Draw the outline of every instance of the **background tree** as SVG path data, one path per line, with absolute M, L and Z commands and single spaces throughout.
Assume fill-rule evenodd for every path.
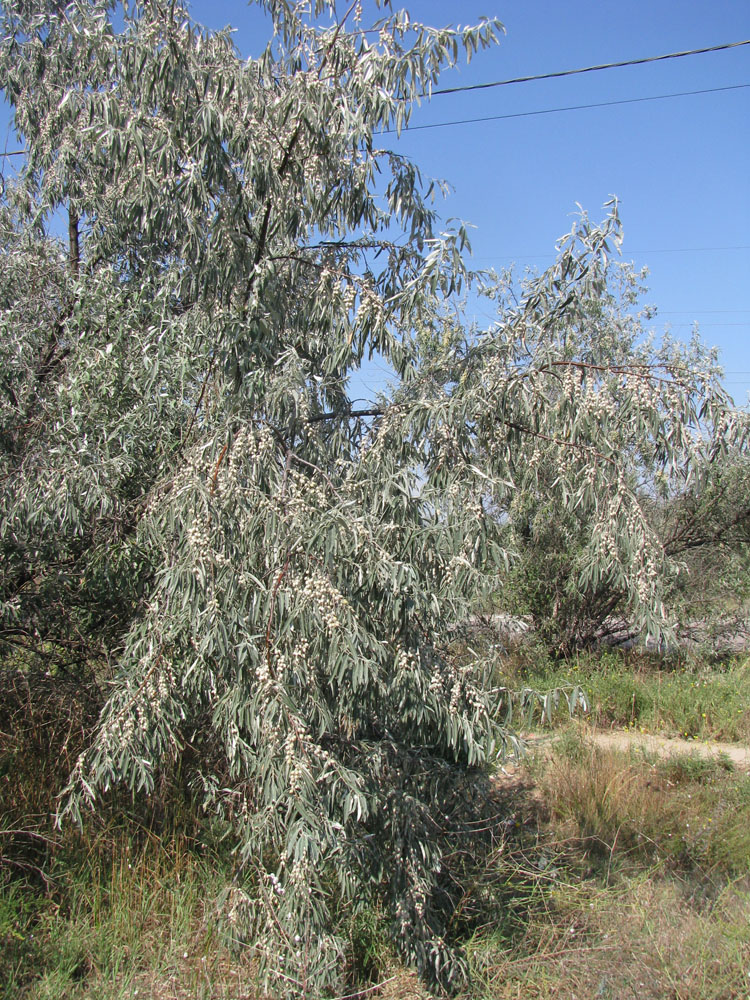
M 378 145 L 380 131 L 401 127 L 444 65 L 495 41 L 498 24 L 438 32 L 391 13 L 364 33 L 357 3 L 343 13 L 316 2 L 311 19 L 332 15 L 328 28 L 309 22 L 305 4 L 269 2 L 275 37 L 261 59 L 242 61 L 226 33 L 211 34 L 193 24 L 180 4 L 125 7 L 81 0 L 65 6 L 40 2 L 4 4 L 0 80 L 28 149 L 28 158 L 6 202 L 0 267 L 8 370 L 2 400 L 3 642 L 30 644 L 44 656 L 70 648 L 108 684 L 99 723 L 71 776 L 61 810 L 77 819 L 117 782 L 150 794 L 157 776 L 180 758 L 203 805 L 233 827 L 241 869 L 224 903 L 233 936 L 252 942 L 275 989 L 308 996 L 335 984 L 342 946 L 330 929 L 338 899 L 362 906 L 376 894 L 385 900 L 403 953 L 436 981 L 456 982 L 463 964 L 443 938 L 440 820 L 459 787 L 493 760 L 502 739 L 484 681 L 488 664 L 455 660 L 450 639 L 508 562 L 501 516 L 515 494 L 541 482 L 535 449 L 544 446 L 555 473 L 548 485 L 567 512 L 589 505 L 592 537 L 580 570 L 587 579 L 612 578 L 638 621 L 653 631 L 664 627 L 660 590 L 663 553 L 649 523 L 623 447 L 637 427 L 643 462 L 669 469 L 699 452 L 694 431 L 707 425 L 716 450 L 737 437 L 735 416 L 705 373 L 685 373 L 681 362 L 600 364 L 560 352 L 554 330 L 585 322 L 607 289 L 610 244 L 620 233 L 615 211 L 600 228 L 583 219 L 552 270 L 528 286 L 519 305 L 504 303 L 492 329 L 445 336 L 445 311 L 470 277 L 462 260 L 465 232 L 440 232 L 429 184 L 410 161 Z M 401 383 L 377 404 L 358 408 L 349 378 L 375 352 L 391 364 Z M 58 211 L 67 210 L 66 249 L 49 230 Z M 34 283 L 47 268 L 54 279 L 39 298 Z
M 746 449 L 736 447 L 716 461 L 708 462 L 691 484 L 677 484 L 673 492 L 654 504 L 653 519 L 666 552 L 675 565 L 674 580 L 667 598 L 676 610 L 681 627 L 687 635 L 719 652 L 734 648 L 747 637 L 747 611 L 750 592 L 750 476 Z
M 513 456 L 516 491 L 498 513 L 506 529 L 506 544 L 518 557 L 498 582 L 498 601 L 505 610 L 531 617 L 536 633 L 555 655 L 567 655 L 615 635 L 638 635 L 645 628 L 659 634 L 658 622 L 645 623 L 639 616 L 620 564 L 594 555 L 601 547 L 614 553 L 619 545 L 610 527 L 599 518 L 602 508 L 596 468 L 612 459 L 614 452 L 588 453 L 578 465 L 575 439 L 560 440 L 555 430 L 559 407 L 575 406 L 583 426 L 594 422 L 617 453 L 621 492 L 635 494 L 648 523 L 639 545 L 641 559 L 650 550 L 657 563 L 644 571 L 640 586 L 645 594 L 648 576 L 656 571 L 667 603 L 663 619 L 675 624 L 688 613 L 689 574 L 686 554 L 713 564 L 714 604 L 722 590 L 718 560 L 723 563 L 723 578 L 736 589 L 744 560 L 748 515 L 745 439 L 748 415 L 735 411 L 722 385 L 716 350 L 705 347 L 696 334 L 687 345 L 665 336 L 657 343 L 645 328 L 654 310 L 640 306 L 645 273 L 635 273 L 631 265 L 603 256 L 595 293 L 570 299 L 555 323 L 527 322 L 517 333 L 516 369 L 527 376 L 552 362 L 558 375 L 543 386 L 538 412 L 556 414 L 540 434 L 526 435 Z M 542 277 L 525 277 L 518 287 L 509 274 L 500 283 L 500 323 L 514 312 L 517 298 L 538 308 L 539 296 L 555 295 L 566 265 L 558 265 Z M 576 483 L 561 481 L 561 446 L 586 486 L 571 505 Z M 653 422 L 671 411 L 675 420 L 662 439 Z M 672 410 L 678 398 L 685 409 L 681 418 Z M 705 578 L 699 586 L 707 597 Z M 731 551 L 733 573 L 726 560 Z

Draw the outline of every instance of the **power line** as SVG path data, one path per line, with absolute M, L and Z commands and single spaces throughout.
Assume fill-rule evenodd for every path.
M 750 88 L 750 84 L 735 85 L 644 97 L 568 106 L 532 111 L 454 120 L 443 122 L 413 126 L 405 125 L 401 130 L 395 129 L 388 129 L 378 134 L 384 135 L 399 132 L 409 132 L 467 124 L 487 122 L 545 115 L 563 112 L 655 101 L 687 96 L 691 96 L 714 93 Z
M 689 50 L 631 60 L 601 64 L 581 68 L 529 76 L 506 79 L 499 81 L 434 90 L 430 96 L 450 94 L 498 87 L 541 80 L 551 79 L 611 69 L 638 65 L 726 50 L 742 46 L 750 45 L 750 40 L 744 40 L 732 43 L 727 43 L 709 47 Z
M 644 255 L 667 253 L 707 252 L 734 251 L 741 251 L 750 250 L 750 245 L 738 245 L 734 246 L 692 247 L 652 249 L 625 249 L 621 251 L 623 257 L 628 257 L 635 254 Z M 543 253 L 519 255 L 510 254 L 496 255 L 490 256 L 486 255 L 473 257 L 474 261 L 512 260 L 531 260 L 545 258 L 554 258 L 556 254 L 549 252 Z M 742 309 L 743 310 L 709 310 L 713 312 L 729 312 L 733 313 L 750 311 Z M 690 309 L 680 311 L 690 313 Z
M 750 245 L 739 245 L 736 246 L 698 247 L 693 247 L 654 249 L 635 249 L 626 251 L 629 254 L 647 254 L 670 253 L 703 252 L 738 251 L 750 250 Z

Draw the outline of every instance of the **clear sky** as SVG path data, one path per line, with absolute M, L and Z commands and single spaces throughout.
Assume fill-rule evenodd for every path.
M 748 403 L 750 378 L 750 88 L 668 99 L 412 131 L 392 140 L 399 150 L 413 157 L 428 175 L 448 180 L 455 190 L 443 207 L 445 217 L 457 217 L 474 224 L 473 247 L 477 266 L 546 266 L 553 258 L 555 240 L 569 228 L 578 202 L 596 219 L 609 195 L 618 195 L 625 230 L 624 257 L 649 268 L 647 301 L 657 306 L 656 332 L 669 325 L 674 335 L 686 339 L 697 321 L 705 341 L 720 348 L 728 387 L 738 404 Z M 469 67 L 444 75 L 445 86 L 484 82 L 632 59 L 750 39 L 749 0 L 435 0 L 394 0 L 394 6 L 405 6 L 413 18 L 438 26 L 472 23 L 482 15 L 499 17 L 508 32 L 499 47 L 476 56 Z M 577 76 L 434 98 L 414 113 L 412 126 L 473 118 L 750 84 L 750 45 L 733 50 Z M 263 46 L 265 26 L 257 10 L 229 0 L 194 0 L 193 17 L 209 27 L 235 26 L 235 40 L 243 54 L 255 54 Z M 373 2 L 363 1 L 364 21 L 378 16 Z
M 720 348 L 727 386 L 739 405 L 748 403 L 750 382 L 750 88 L 538 115 L 527 112 L 750 84 L 750 45 L 732 50 L 644 65 L 434 98 L 414 113 L 412 127 L 501 114 L 523 117 L 410 131 L 389 139 L 399 151 L 413 157 L 427 175 L 447 179 L 454 189 L 441 214 L 474 223 L 473 247 L 476 266 L 546 266 L 553 258 L 555 240 L 569 228 L 578 202 L 596 219 L 610 195 L 618 195 L 625 230 L 624 257 L 649 268 L 647 301 L 657 306 L 656 333 L 669 326 L 676 337 L 687 338 L 696 322 L 705 341 Z M 436 25 L 473 23 L 482 15 L 499 17 L 508 31 L 500 46 L 475 57 L 470 66 L 446 74 L 441 85 L 451 86 L 539 74 L 750 39 L 750 0 L 469 0 L 394 0 L 394 6 L 406 6 L 413 18 Z M 233 0 L 195 0 L 190 9 L 196 20 L 211 28 L 236 27 L 235 42 L 245 56 L 259 53 L 267 40 L 267 19 L 257 7 Z M 373 0 L 363 0 L 365 22 L 378 16 Z M 373 369 L 367 375 L 373 389 L 384 376 Z

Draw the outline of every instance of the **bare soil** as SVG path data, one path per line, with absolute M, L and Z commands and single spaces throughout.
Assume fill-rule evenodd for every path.
M 750 769 L 750 748 L 741 744 L 678 739 L 624 730 L 597 731 L 592 729 L 586 735 L 598 746 L 626 751 L 637 748 L 643 748 L 647 753 L 662 756 L 693 754 L 702 757 L 724 756 L 730 759 L 736 767 Z

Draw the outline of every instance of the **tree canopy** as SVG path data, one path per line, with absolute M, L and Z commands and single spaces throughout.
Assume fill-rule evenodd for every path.
M 665 605 L 663 621 L 645 621 L 634 603 L 626 560 L 591 559 L 598 545 L 617 549 L 619 528 L 613 506 L 609 525 L 600 518 L 602 495 L 594 468 L 603 456 L 583 455 L 577 471 L 581 481 L 591 483 L 571 505 L 559 491 L 560 447 L 570 450 L 572 441 L 555 439 L 555 417 L 542 435 L 526 435 L 514 458 L 516 488 L 505 507 L 506 543 L 517 554 L 510 571 L 498 580 L 497 600 L 506 610 L 530 616 L 535 632 L 555 655 L 568 655 L 616 636 L 639 634 L 646 627 L 656 637 L 675 616 L 716 614 L 718 604 L 726 604 L 728 581 L 739 599 L 749 523 L 746 439 L 747 414 L 734 411 L 722 384 L 717 351 L 704 345 L 696 334 L 685 344 L 664 335 L 658 342 L 646 331 L 654 308 L 641 305 L 645 272 L 637 273 L 629 263 L 608 259 L 603 264 L 604 287 L 594 295 L 569 304 L 557 322 L 544 328 L 518 330 L 519 362 L 523 369 L 555 364 L 561 377 L 545 386 L 545 403 L 569 396 L 584 423 L 598 422 L 609 443 L 617 448 L 621 488 L 634 494 L 645 518 L 640 544 L 642 595 L 650 578 Z M 654 435 L 654 410 L 666 414 L 676 400 L 674 379 L 685 409 L 660 442 Z M 714 566 L 710 574 L 713 603 L 695 600 L 699 592 L 706 598 L 708 581 L 696 562 Z M 533 296 L 536 279 L 522 283 L 522 296 Z M 500 303 L 500 317 L 511 314 L 506 303 Z M 634 408 L 632 394 L 634 385 L 639 398 Z
M 384 4 L 381 20 L 364 30 L 361 8 L 267 0 L 275 34 L 260 59 L 242 59 L 229 36 L 194 25 L 182 3 L 20 0 L 3 4 L 0 82 L 28 152 L 4 191 L 0 219 L 0 515 L 2 526 L 0 643 L 40 658 L 48 670 L 95 672 L 105 695 L 100 720 L 61 800 L 61 814 L 77 818 L 118 782 L 149 794 L 159 774 L 181 759 L 201 803 L 232 825 L 243 872 L 225 898 L 225 915 L 235 937 L 252 943 L 276 990 L 307 996 L 335 985 L 340 944 L 330 930 L 336 900 L 386 899 L 402 952 L 426 974 L 446 985 L 461 975 L 462 962 L 446 942 L 438 897 L 441 869 L 440 815 L 463 778 L 490 764 L 504 744 L 483 660 L 458 661 L 451 640 L 514 559 L 504 521 L 536 489 L 572 514 L 585 508 L 589 531 L 577 570 L 582 581 L 613 580 L 636 621 L 653 632 L 668 627 L 662 601 L 664 549 L 652 527 L 632 469 L 688 476 L 699 461 L 741 445 L 745 425 L 719 387 L 713 361 L 671 346 L 658 354 L 615 347 L 632 333 L 631 302 L 611 257 L 621 235 L 615 203 L 601 226 L 582 216 L 550 270 L 517 288 L 468 272 L 465 229 L 443 230 L 432 198 L 440 188 L 387 144 L 387 131 L 402 128 L 445 67 L 495 42 L 502 26 L 491 20 L 460 30 L 426 28 Z M 398 385 L 373 403 L 353 399 L 352 376 L 373 355 L 392 366 Z M 498 303 L 498 320 L 484 331 L 456 323 L 454 301 L 471 284 Z M 55 236 L 63 212 L 68 238 Z

